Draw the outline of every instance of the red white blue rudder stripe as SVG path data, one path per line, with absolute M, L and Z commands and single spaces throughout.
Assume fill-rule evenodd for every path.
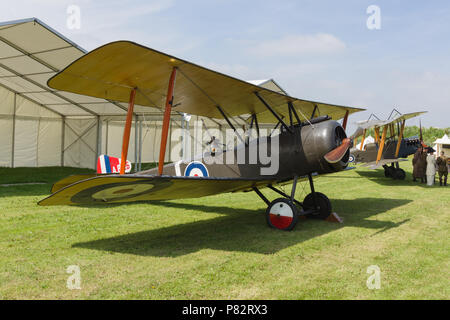
M 120 172 L 120 168 L 121 158 L 111 157 L 107 155 L 102 155 L 98 157 L 97 166 L 97 173 L 102 174 L 118 173 Z M 127 173 L 131 172 L 131 163 L 128 159 L 126 162 L 125 168 L 125 172 Z

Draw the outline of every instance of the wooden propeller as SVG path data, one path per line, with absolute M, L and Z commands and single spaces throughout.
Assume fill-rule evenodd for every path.
M 327 153 L 324 157 L 327 162 L 333 164 L 339 162 L 345 155 L 348 150 L 351 146 L 352 144 L 352 140 L 348 138 L 346 138 L 342 141 L 341 145 L 337 147 L 331 151 Z

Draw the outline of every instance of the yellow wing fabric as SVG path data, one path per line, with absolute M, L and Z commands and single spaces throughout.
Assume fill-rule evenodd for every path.
M 108 176 L 98 176 L 73 183 L 60 189 L 48 197 L 40 201 L 39 205 L 45 206 L 54 205 L 88 205 L 142 201 L 150 201 L 195 198 L 207 196 L 222 193 L 247 190 L 257 186 L 266 186 L 277 181 L 274 179 L 255 179 L 233 178 L 209 178 L 187 177 L 153 176 L 135 175 L 112 175 Z
M 223 118 L 217 106 L 221 107 L 228 116 L 241 116 L 247 114 L 260 114 L 259 122 L 264 123 L 278 122 L 275 118 L 258 99 L 254 93 L 258 92 L 283 119 L 288 113 L 287 103 L 292 102 L 295 108 L 309 118 L 317 105 L 315 116 L 327 114 L 336 120 L 344 117 L 347 112 L 351 113 L 365 110 L 363 109 L 340 106 L 293 98 L 205 68 L 129 41 L 120 41 L 110 43 L 96 49 L 75 61 L 48 81 L 49 87 L 56 89 L 94 97 L 123 102 L 128 102 L 132 88 L 138 88 L 135 104 L 144 106 L 159 107 L 164 105 L 170 74 L 173 68 L 177 67 L 178 71 L 175 88 L 175 98 L 173 103 L 176 111 L 213 118 Z

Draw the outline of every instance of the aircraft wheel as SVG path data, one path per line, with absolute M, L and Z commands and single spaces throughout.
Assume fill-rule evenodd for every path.
M 285 198 L 278 198 L 271 202 L 266 211 L 266 219 L 269 226 L 276 229 L 287 231 L 289 231 L 293 229 L 297 223 L 298 219 L 298 210 L 294 203 L 290 200 Z
M 404 170 L 402 169 L 396 169 L 395 172 L 394 179 L 399 180 L 405 180 L 406 175 Z
M 321 219 L 325 219 L 331 214 L 332 210 L 331 202 L 330 201 L 327 196 L 319 192 L 316 192 L 316 197 L 318 208 L 318 212 L 313 214 L 308 215 L 308 217 L 312 218 Z M 311 193 L 304 198 L 303 204 L 304 210 L 310 210 L 314 209 L 314 203 L 313 194 Z
M 394 178 L 395 176 L 395 168 L 385 166 L 384 171 L 385 177 L 389 177 Z

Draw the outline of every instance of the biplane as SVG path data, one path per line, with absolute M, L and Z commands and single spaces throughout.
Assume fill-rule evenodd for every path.
M 350 154 L 351 138 L 347 137 L 345 130 L 349 115 L 365 109 L 330 104 L 300 99 L 264 88 L 200 66 L 129 41 L 120 41 L 107 44 L 94 50 L 75 61 L 48 81 L 48 86 L 55 89 L 129 104 L 123 137 L 120 174 L 70 176 L 54 184 L 50 196 L 40 201 L 38 205 L 83 205 L 194 198 L 229 192 L 255 192 L 267 205 L 266 215 L 268 226 L 282 230 L 292 230 L 301 216 L 325 219 L 332 213 L 331 203 L 325 195 L 315 191 L 313 176 L 341 171 L 347 168 Z M 171 113 L 175 111 L 225 121 L 240 139 L 241 144 L 232 149 L 205 153 L 192 160 L 164 164 Z M 158 167 L 153 169 L 125 175 L 125 160 L 127 156 L 134 104 L 163 109 L 164 113 Z M 267 174 L 267 163 L 247 161 L 264 146 L 271 151 L 271 156 L 279 160 L 278 171 Z M 235 119 L 243 120 L 258 135 L 253 140 L 241 138 Z M 294 198 L 298 181 L 309 181 L 311 192 L 301 202 Z M 260 123 L 270 124 L 279 129 L 279 134 L 262 137 L 259 133 Z M 262 192 L 263 187 L 277 192 L 281 197 L 270 202 Z M 207 161 L 220 156 L 231 156 L 231 164 Z M 278 186 L 292 182 L 292 191 L 287 195 Z M 243 163 L 236 160 L 240 151 L 247 160 Z M 272 148 L 277 143 L 279 148 Z
M 362 163 L 367 167 L 372 169 L 376 169 L 382 166 L 386 177 L 398 180 L 404 180 L 406 176 L 405 171 L 399 167 L 399 162 L 410 155 L 415 153 L 419 147 L 424 145 L 422 139 L 418 137 L 411 137 L 407 138 L 403 137 L 406 120 L 422 115 L 425 111 L 402 114 L 395 109 L 391 113 L 387 120 L 371 119 L 371 117 L 367 120 L 357 122 L 358 127 L 353 135 L 356 138 L 362 135 L 362 140 L 358 147 L 351 148 L 350 153 L 350 161 L 355 164 Z M 373 143 L 363 144 L 367 133 L 370 129 L 374 129 L 375 139 Z M 397 115 L 393 117 L 394 111 Z

